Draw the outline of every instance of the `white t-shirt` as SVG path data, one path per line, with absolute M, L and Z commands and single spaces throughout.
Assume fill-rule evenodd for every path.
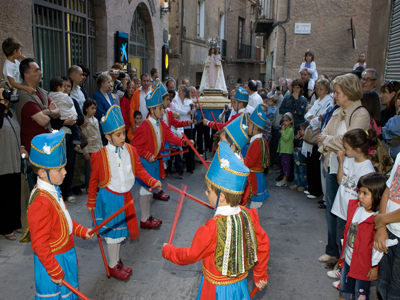
M 249 100 L 248 105 L 249 105 L 255 109 L 258 105 L 263 103 L 263 101 L 260 95 L 256 92 L 253 93 L 253 94 L 249 96 Z
M 70 97 L 78 102 L 80 108 L 83 113 L 83 107 L 84 103 L 86 100 L 84 95 L 82 91 L 81 92 L 81 88 L 78 84 L 77 89 L 78 90 L 74 90 L 72 87 L 70 94 Z
M 142 87 L 140 87 L 139 90 L 140 90 L 139 105 L 139 110 L 142 114 L 143 121 L 144 120 L 145 120 L 147 115 L 149 111 L 146 105 L 146 101 L 145 98 L 152 90 L 150 87 L 147 93 L 142 90 Z
M 399 153 L 396 158 L 395 163 L 392 169 L 390 177 L 387 181 L 386 184 L 389 189 L 389 199 L 387 203 L 386 214 L 400 209 L 400 158 Z M 387 224 L 387 229 L 395 235 L 400 238 L 400 222 L 393 223 Z
M 193 101 L 191 99 L 185 98 L 182 104 L 182 100 L 178 97 L 173 99 L 173 103 L 175 107 L 174 106 L 174 111 L 177 111 L 180 115 L 180 120 L 183 121 L 190 121 L 192 117 L 192 115 L 188 115 L 187 113 L 191 110 L 191 106 L 193 103 Z M 194 125 L 188 125 L 190 126 L 185 126 L 184 129 L 189 129 L 194 128 Z
M 344 255 L 345 253 L 345 260 L 348 265 L 351 265 L 351 262 L 353 251 L 354 242 L 357 234 L 358 229 L 358 225 L 367 219 L 372 215 L 375 213 L 371 212 L 367 212 L 364 207 L 358 207 L 353 217 L 348 233 L 346 245 Z
M 366 160 L 360 163 L 356 163 L 353 158 L 345 157 L 343 165 L 343 177 L 334 201 L 331 212 L 335 215 L 346 221 L 347 217 L 348 204 L 350 199 L 358 199 L 358 195 L 357 186 L 359 178 L 365 175 L 370 173 L 375 172 L 372 164 L 370 160 Z
M 22 80 L 19 69 L 20 62 L 17 60 L 13 63 L 6 59 L 6 61 L 4 63 L 3 69 L 3 73 L 5 81 L 9 83 L 9 81 L 7 77 L 9 77 L 13 78 L 16 83 L 21 84 L 22 82 Z M 14 94 L 18 93 L 17 92 L 17 89 L 14 89 Z

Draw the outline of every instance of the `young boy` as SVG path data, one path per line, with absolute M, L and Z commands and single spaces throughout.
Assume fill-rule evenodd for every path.
M 73 101 L 68 95 L 64 93 L 64 84 L 65 86 L 64 80 L 60 77 L 55 77 L 50 80 L 50 92 L 48 95 L 49 99 L 54 102 L 60 110 L 60 119 L 63 120 L 74 118 L 76 119 L 78 115 L 75 108 Z M 68 135 L 68 133 L 72 134 L 72 142 L 75 146 L 75 151 L 79 151 L 81 150 L 79 146 L 81 144 L 79 132 L 78 125 L 74 124 L 69 126 L 67 125 L 63 127 Z
M 216 207 L 215 216 L 198 229 L 194 237 L 191 247 L 187 248 L 179 248 L 165 243 L 162 252 L 163 258 L 180 265 L 186 265 L 194 263 L 202 259 L 203 269 L 203 275 L 197 299 L 204 300 L 218 299 L 223 300 L 235 300 L 250 299 L 246 277 L 250 268 L 254 267 L 253 278 L 256 285 L 260 290 L 264 288 L 268 281 L 267 266 L 269 258 L 269 240 L 267 235 L 260 225 L 256 209 L 250 209 L 238 206 L 249 174 L 249 170 L 230 149 L 228 143 L 222 141 L 205 177 L 207 185 L 206 194 L 211 205 Z
M 61 283 L 63 279 L 78 289 L 78 273 L 77 260 L 72 233 L 78 237 L 91 239 L 93 235 L 87 234 L 90 230 L 72 220 L 63 200 L 59 186 L 63 182 L 65 175 L 66 155 L 65 132 L 62 130 L 56 133 L 36 135 L 32 140 L 29 159 L 35 172 L 38 176 L 37 184 L 31 194 L 28 210 L 28 227 L 20 242 L 31 242 L 34 253 L 36 295 L 35 299 L 77 299 L 79 298 Z
M 400 179 L 400 155 L 398 153 L 389 178 L 386 183 L 387 187 L 381 198 L 379 213 L 374 219 L 376 232 L 374 243 L 374 247 L 377 251 L 385 253 L 379 264 L 377 290 L 383 299 L 395 299 L 400 293 L 400 287 L 398 283 L 398 279 L 400 275 L 400 262 L 399 258 L 400 248 L 400 243 L 391 247 L 387 247 L 386 240 L 400 239 L 400 191 L 399 187 Z
M 134 125 L 129 129 L 127 135 L 128 133 L 128 138 L 130 142 L 131 143 L 134 137 L 134 132 L 138 126 L 139 127 L 141 123 L 142 125 L 143 120 L 142 113 L 139 111 L 135 111 L 134 114 L 135 125 Z M 132 132 L 132 128 L 134 129 Z
M 24 90 L 30 94 L 32 94 L 36 91 L 32 88 L 24 85 L 22 85 L 22 80 L 19 69 L 20 62 L 26 57 L 21 53 L 22 44 L 17 40 L 12 38 L 8 38 L 3 41 L 2 46 L 3 52 L 7 58 L 4 63 L 3 70 L 3 74 L 6 81 L 15 89 L 13 94 L 16 94 L 18 89 Z
M 290 186 L 290 189 L 299 191 L 304 192 L 307 187 L 307 170 L 306 157 L 302 153 L 303 139 L 305 131 L 309 124 L 309 122 L 304 122 L 300 124 L 300 128 L 294 141 L 293 157 L 294 163 L 294 174 L 295 178 L 294 185 Z
M 251 136 L 250 143 L 246 156 L 244 159 L 244 164 L 251 170 L 248 181 L 250 188 L 250 194 L 247 200 L 251 200 L 250 208 L 260 208 L 265 200 L 269 198 L 266 181 L 266 177 L 263 170 L 268 167 L 269 161 L 269 151 L 267 141 L 263 138 L 262 133 L 267 121 L 267 107 L 263 104 L 259 104 L 251 115 L 249 119 L 247 131 L 250 136 Z
M 137 150 L 142 164 L 149 174 L 155 178 L 160 179 L 160 168 L 164 167 L 162 160 L 157 161 L 156 157 L 164 147 L 166 141 L 176 145 L 182 146 L 186 145 L 185 140 L 174 135 L 167 125 L 162 119 L 164 110 L 161 91 L 161 83 L 159 83 L 156 88 L 145 97 L 146 105 L 149 111 L 149 117 L 135 131 L 135 137 L 131 143 Z M 150 207 L 151 193 L 147 190 L 151 185 L 136 178 L 136 183 L 140 185 L 141 222 L 140 223 L 141 228 L 146 228 L 150 229 L 159 228 L 163 222 L 159 219 L 154 219 L 150 214 Z M 160 193 L 154 194 L 154 198 L 164 201 L 168 201 L 170 197 L 161 190 Z M 190 141 L 194 144 L 192 140 Z
M 216 123 L 203 118 L 203 122 L 204 126 L 207 126 L 217 131 L 221 131 L 220 130 L 242 114 L 247 113 L 251 114 L 252 113 L 254 109 L 250 106 L 248 105 L 249 99 L 249 95 L 247 91 L 239 86 L 237 90 L 234 98 L 232 101 L 232 105 L 233 109 L 238 112 L 236 114 L 232 116 L 228 122 L 224 123 Z
M 220 135 L 220 141 L 228 142 L 232 151 L 243 161 L 243 159 L 241 155 L 241 151 L 244 146 L 248 143 L 247 127 L 246 122 L 246 117 L 244 113 L 227 125 L 221 130 Z
M 135 178 L 139 178 L 151 186 L 156 186 L 161 188 L 161 182 L 151 177 L 142 166 L 138 155 L 135 148 L 130 145 L 125 143 L 125 125 L 123 119 L 121 109 L 114 104 L 107 112 L 100 122 L 108 144 L 99 151 L 92 154 L 91 159 L 91 167 L 92 171 L 89 184 L 89 190 L 87 207 L 89 211 L 93 211 L 97 222 L 100 223 L 110 216 L 132 199 L 131 190 L 135 182 Z M 99 232 L 104 238 L 107 244 L 108 254 L 108 264 L 111 275 L 118 279 L 128 279 L 133 269 L 124 266 L 121 261 L 119 254 L 122 240 L 125 240 L 129 231 L 131 240 L 139 237 L 139 234 L 135 210 L 133 204 L 124 212 L 120 214 L 104 226 Z M 97 194 L 97 189 L 100 183 L 100 189 Z
M 275 95 L 270 95 L 266 101 L 265 102 L 265 103 L 268 107 L 267 117 L 272 123 L 274 120 L 277 109 L 276 104 L 278 100 L 277 96 Z

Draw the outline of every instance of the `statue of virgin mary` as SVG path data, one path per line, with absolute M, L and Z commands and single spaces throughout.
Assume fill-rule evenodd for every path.
M 222 91 L 227 92 L 226 84 L 222 67 L 222 60 L 217 42 L 217 41 L 213 39 L 209 41 L 210 47 L 207 59 L 206 59 L 201 81 L 200 88 L 201 93 L 204 89 L 213 89 Z

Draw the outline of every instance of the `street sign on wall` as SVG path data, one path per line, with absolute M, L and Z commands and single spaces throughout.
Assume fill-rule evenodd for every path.
M 295 29 L 294 34 L 310 34 L 311 32 L 311 23 L 295 23 Z

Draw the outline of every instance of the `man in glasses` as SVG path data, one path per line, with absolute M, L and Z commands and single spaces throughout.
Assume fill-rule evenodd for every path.
M 375 69 L 370 68 L 363 71 L 361 79 L 362 91 L 364 92 L 368 92 L 373 91 L 377 92 L 375 89 L 377 85 L 378 81 L 378 74 Z

